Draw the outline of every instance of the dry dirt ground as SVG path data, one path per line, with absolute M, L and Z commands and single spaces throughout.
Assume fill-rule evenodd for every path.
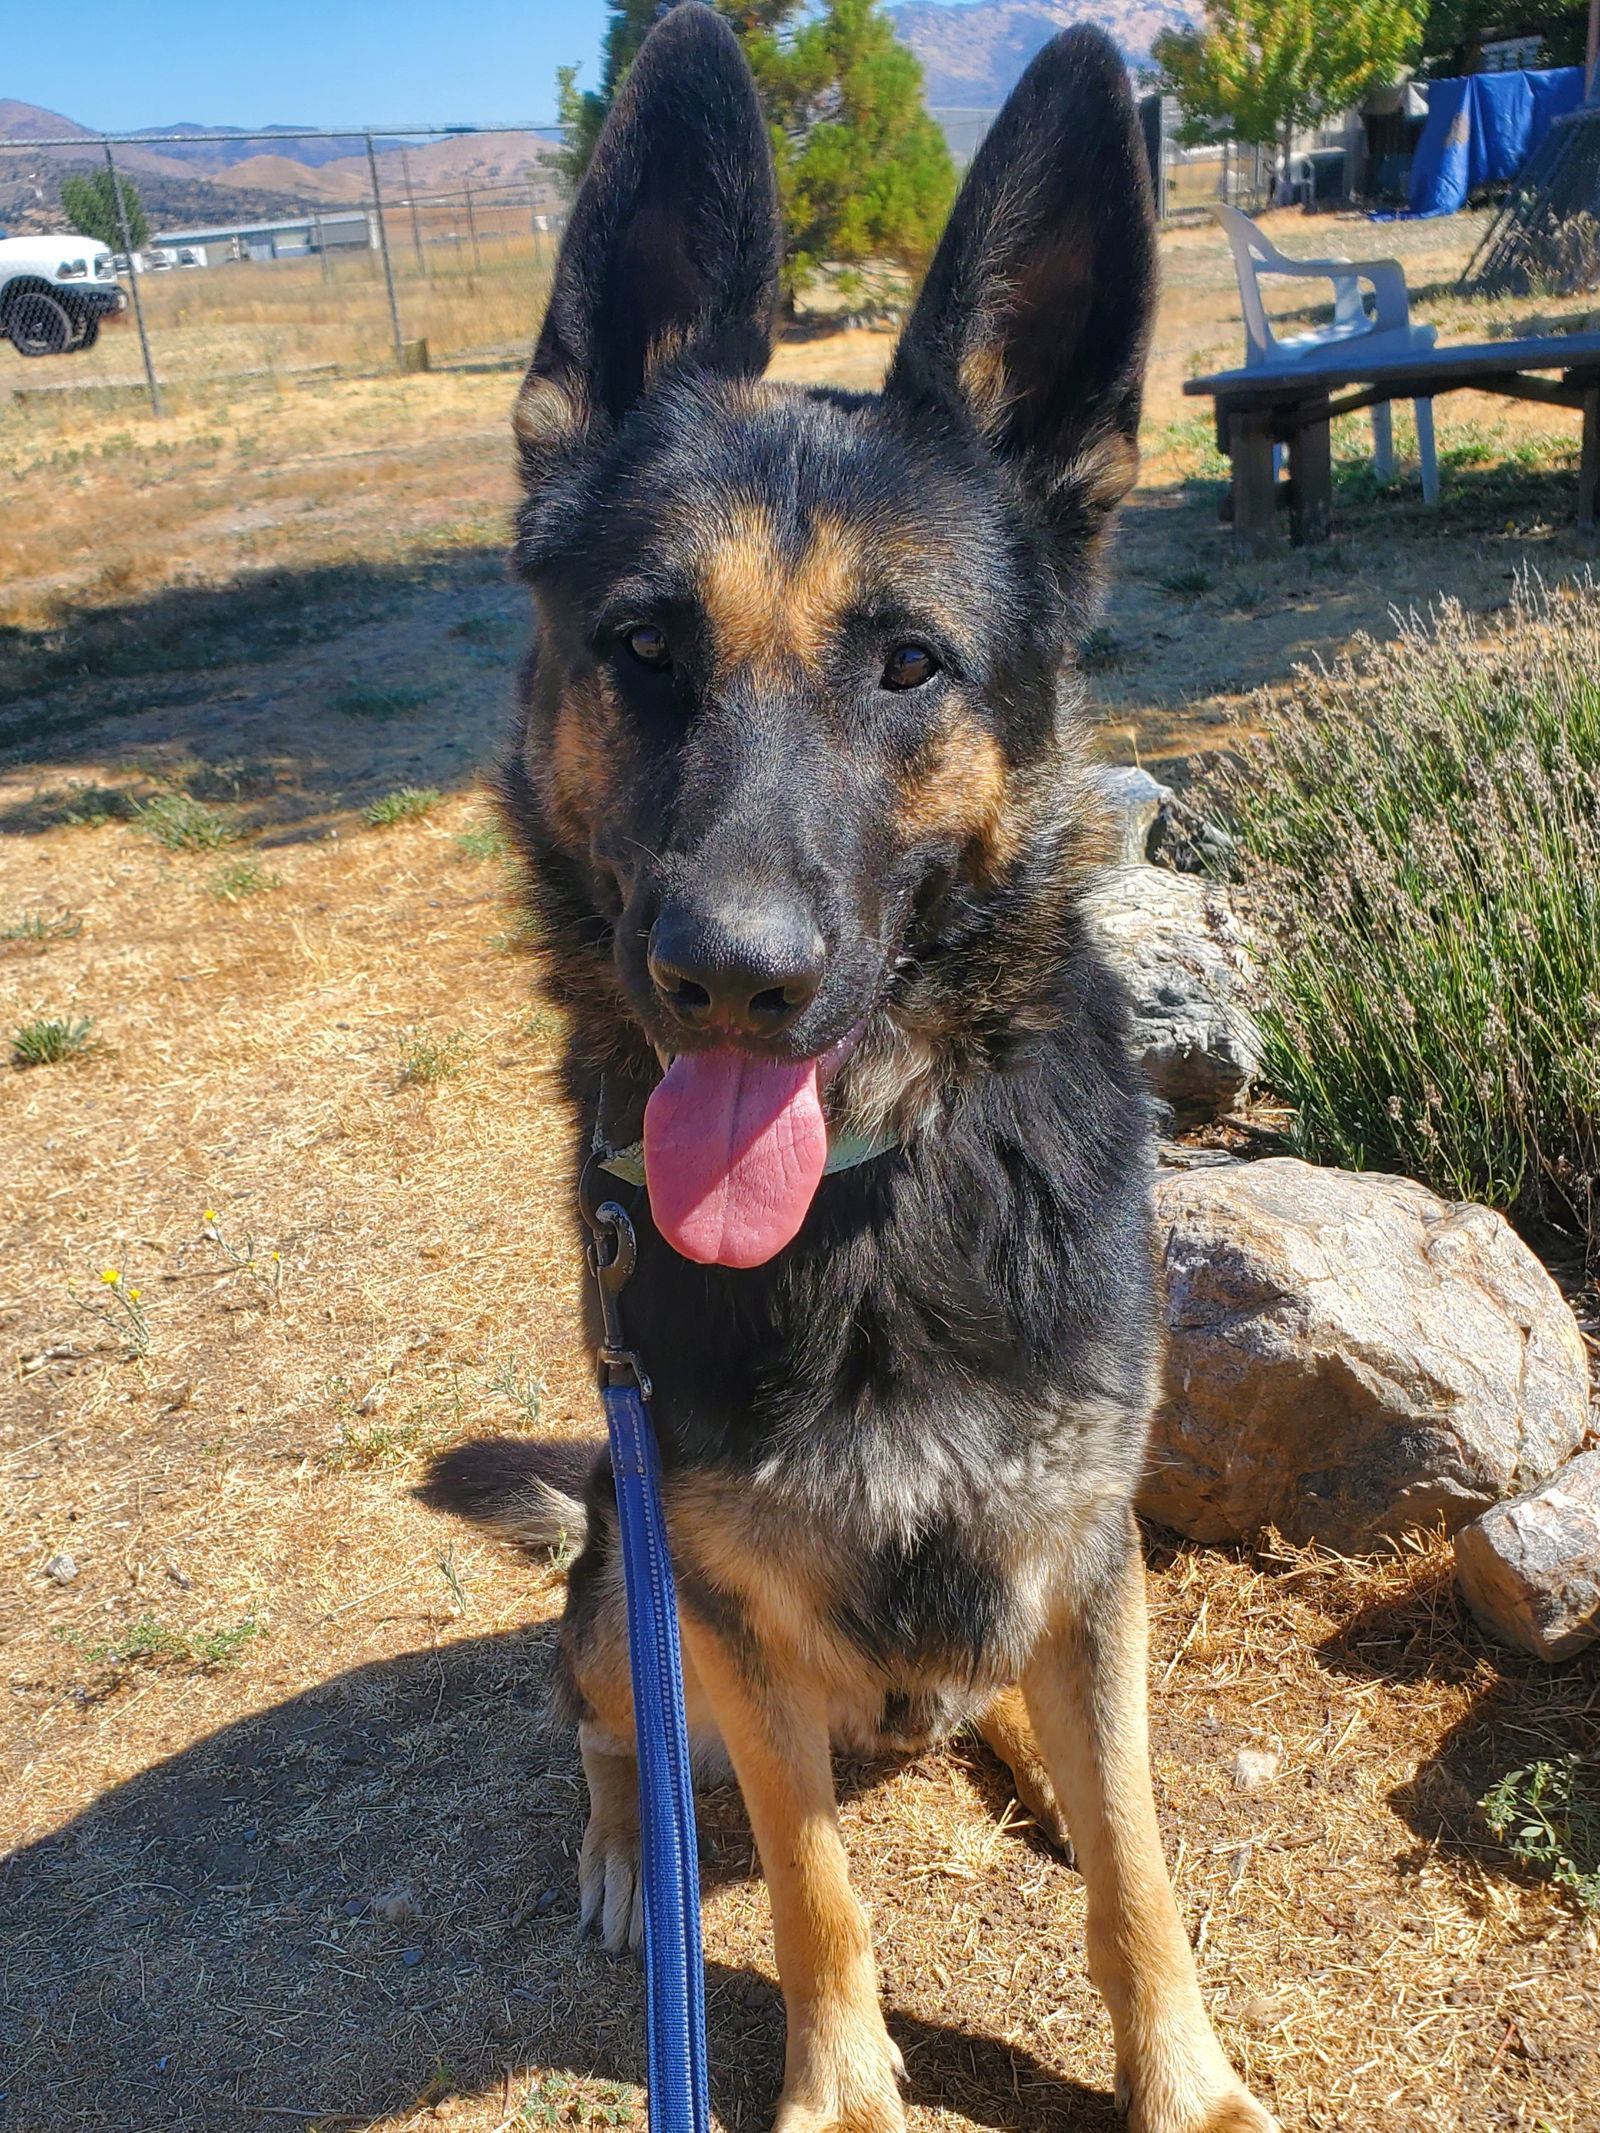
M 0 1990 L 9 2031 L 0 2112 L 17 2133 L 214 2133 L 642 2123 L 639 1979 L 575 1941 L 573 1875 L 583 1796 L 573 1744 L 546 1724 L 539 1692 L 559 1582 L 421 1511 L 409 1494 L 425 1452 L 466 1432 L 533 1430 L 582 1444 L 599 1426 L 577 1337 L 566 1127 L 552 1096 L 553 1028 L 533 997 L 538 951 L 511 914 L 475 776 L 497 733 L 523 623 L 498 555 L 509 490 L 506 379 L 494 375 L 360 382 L 182 407 L 170 422 L 0 415 L 15 499 L 0 528 L 0 1025 L 91 1022 L 75 1061 L 0 1071 L 4 1737 L 0 1744 Z M 1600 1663 L 1544 1669 L 1495 1652 L 1459 1613 L 1436 1547 L 1373 1566 L 1178 1547 L 1152 1538 L 1155 1770 L 1170 1859 L 1225 2041 L 1289 2126 L 1365 2133 L 1600 2130 L 1597 1935 L 1490 1843 L 1473 1804 L 1507 1768 L 1594 1744 Z M 1522 460 L 1451 467 L 1444 514 L 1364 494 L 1353 462 L 1336 548 L 1236 573 L 1214 531 L 1215 486 L 1172 381 L 1238 334 L 1207 237 L 1172 235 L 1146 483 L 1131 512 L 1093 683 L 1105 721 L 1160 756 L 1246 716 L 1245 688 L 1442 587 L 1486 608 L 1522 563 L 1573 564 L 1570 421 L 1467 411 Z M 1081 1884 L 1029 1832 L 988 1755 L 975 1746 L 841 1772 L 846 1840 L 868 1905 L 917 2129 L 1112 2129 L 1110 2031 L 1083 1972 Z M 738 1799 L 717 1793 L 704 1809 L 713 2090 L 721 2124 L 755 2133 L 777 2094 L 782 2036 L 763 1897 Z M 786 348 L 784 369 L 868 382 L 887 343 L 863 333 Z M 428 812 L 372 828 L 365 807 L 403 786 L 439 792 Z M 1276 1779 L 1238 1792 L 1233 1757 L 1246 1744 L 1282 1750 Z M 115 1302 L 137 1288 L 148 1352 Z

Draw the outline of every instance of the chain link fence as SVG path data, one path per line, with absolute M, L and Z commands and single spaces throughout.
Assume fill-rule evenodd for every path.
M 394 131 L 79 135 L 0 140 L 0 354 L 0 388 L 22 404 L 147 402 L 157 414 L 177 403 L 232 393 L 251 384 L 432 369 L 513 368 L 526 360 L 567 211 L 554 129 L 430 127 Z M 78 239 L 62 250 L 71 229 L 58 197 L 63 178 L 103 171 L 120 220 L 120 243 Z M 151 227 L 136 245 L 125 212 L 131 203 Z

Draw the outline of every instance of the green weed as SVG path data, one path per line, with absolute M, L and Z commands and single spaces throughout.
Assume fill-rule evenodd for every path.
M 137 812 L 137 804 L 129 793 L 119 788 L 92 786 L 70 786 L 59 808 L 58 819 L 65 825 L 98 827 L 108 822 L 131 820 Z
M 92 1298 L 82 1298 L 73 1291 L 73 1299 L 79 1308 L 108 1326 L 123 1342 L 127 1359 L 136 1361 L 149 1353 L 152 1337 L 148 1308 L 141 1289 L 127 1283 L 120 1268 L 109 1267 L 102 1270 L 100 1291 Z
M 184 791 L 163 793 L 139 804 L 133 814 L 139 828 L 167 849 L 186 851 L 215 850 L 235 840 L 240 833 L 234 820 L 221 810 L 196 799 Z
M 206 884 L 208 894 L 216 900 L 231 903 L 238 902 L 281 886 L 281 877 L 265 871 L 255 859 L 242 859 L 223 865 Z
M 436 1402 L 424 1401 L 407 1410 L 404 1415 L 391 1421 L 366 1422 L 349 1417 L 341 1421 L 339 1439 L 322 1454 L 323 1464 L 333 1472 L 397 1466 L 432 1443 L 444 1427 Z
M 636 2115 L 636 2093 L 624 2086 L 552 2072 L 536 2078 L 520 2108 L 519 2119 L 526 2126 L 619 2126 L 633 2123 Z
M 333 700 L 333 708 L 346 716 L 380 719 L 409 715 L 431 704 L 439 693 L 436 689 L 400 684 L 362 684 L 343 690 Z
M 490 1380 L 490 1388 L 512 1403 L 519 1411 L 527 1428 L 533 1431 L 538 1425 L 541 1413 L 543 1387 L 539 1380 L 523 1376 L 515 1363 L 508 1361 L 499 1368 Z
M 211 1632 L 188 1633 L 172 1628 L 149 1614 L 130 1625 L 124 1636 L 89 1646 L 80 1633 L 62 1627 L 54 1632 L 59 1640 L 80 1651 L 87 1661 L 119 1671 L 135 1666 L 151 1668 L 183 1667 L 202 1672 L 233 1666 L 249 1643 L 267 1633 L 266 1625 L 251 1615 L 233 1626 Z
M 1177 571 L 1157 581 L 1159 588 L 1180 598 L 1197 599 L 1211 590 L 1214 582 L 1209 570 L 1196 566 Z
M 504 832 L 497 823 L 489 822 L 468 829 L 457 834 L 455 842 L 465 856 L 476 861 L 505 860 L 510 856 L 510 848 Z
M 232 1241 L 221 1231 L 215 1210 L 207 1209 L 204 1214 L 203 1236 L 217 1245 L 234 1271 L 246 1276 L 268 1303 L 276 1303 L 281 1295 L 284 1271 L 281 1253 L 272 1249 L 263 1257 L 258 1255 L 255 1238 L 247 1231 L 239 1244 Z
M 465 1062 L 467 1055 L 465 1033 L 458 1030 L 439 1037 L 415 1029 L 402 1034 L 399 1040 L 399 1086 L 429 1086 L 456 1074 Z
M 1600 1914 L 1600 1782 L 1594 1765 L 1573 1754 L 1556 1761 L 1543 1760 L 1506 1774 L 1479 1804 L 1490 1830 L 1520 1862 L 1570 1895 L 1582 1912 Z
M 80 915 L 64 909 L 53 913 L 28 912 L 0 928 L 0 940 L 40 945 L 79 937 L 83 930 L 83 921 Z
M 369 805 L 363 813 L 368 825 L 377 828 L 391 827 L 400 823 L 425 818 L 443 799 L 442 791 L 434 788 L 420 788 L 407 786 L 383 796 Z
M 93 1035 L 93 1021 L 88 1018 L 37 1018 L 17 1027 L 11 1034 L 13 1064 L 18 1067 L 32 1067 L 83 1060 L 103 1049 Z

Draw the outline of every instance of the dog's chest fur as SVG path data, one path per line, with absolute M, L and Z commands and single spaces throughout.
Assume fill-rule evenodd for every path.
M 805 1234 L 778 1267 L 741 1273 L 690 1266 L 654 1236 L 643 1194 L 634 1208 L 640 1264 L 623 1302 L 627 1332 L 652 1375 L 680 1597 L 753 1667 L 803 1672 L 828 1685 L 834 1735 L 843 1742 L 911 1744 L 949 1728 L 1020 1671 L 1038 1640 L 1063 1561 L 1084 1544 L 1106 1502 L 1125 1500 L 1142 1459 L 1152 1371 L 1143 1102 L 1087 1015 L 1010 1074 L 988 1076 L 911 1146 L 826 1181 Z

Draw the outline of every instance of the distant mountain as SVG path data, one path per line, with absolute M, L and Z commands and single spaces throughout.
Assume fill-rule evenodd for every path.
M 295 128 L 285 125 L 267 125 L 250 133 L 227 124 L 201 125 L 189 121 L 137 129 L 159 135 L 199 135 L 227 133 L 238 137 L 225 141 L 163 139 L 159 152 L 164 156 L 212 171 L 221 171 L 265 155 L 315 169 L 339 159 L 365 157 L 365 137 L 361 134 L 324 138 L 309 138 L 298 135 Z M 398 139 L 378 135 L 374 143 L 380 153 L 399 147 Z M 269 139 L 273 144 L 269 150 L 262 145 Z
M 90 130 L 55 112 L 14 99 L 0 98 L 0 139 L 38 140 L 66 135 L 88 137 Z
M 992 108 L 1000 104 L 1037 52 L 1060 30 L 1082 21 L 1096 24 L 1110 35 L 1131 67 L 1147 66 L 1152 42 L 1164 29 L 1192 27 L 1198 13 L 1168 0 L 961 0 L 961 4 L 939 4 L 939 0 L 908 0 L 889 9 L 898 37 L 914 51 L 923 65 L 926 101 L 933 107 Z
M 347 204 L 367 198 L 370 184 L 364 135 L 296 140 L 292 128 L 273 127 L 220 142 L 162 139 L 157 146 L 116 145 L 116 163 L 135 183 L 155 226 L 169 229 L 273 218 L 309 207 Z M 563 195 L 547 166 L 554 144 L 544 133 L 524 133 L 458 134 L 405 145 L 396 137 L 376 137 L 381 188 L 386 199 L 514 182 L 527 185 L 532 208 L 556 207 Z M 92 131 L 56 112 L 13 99 L 0 99 L 0 141 L 25 144 L 0 148 L 0 225 L 17 234 L 61 228 L 60 181 L 72 171 L 103 166 L 103 153 Z M 235 130 L 183 122 L 174 126 L 137 129 L 151 134 L 191 135 Z M 67 145 L 45 148 L 31 144 L 62 139 Z

